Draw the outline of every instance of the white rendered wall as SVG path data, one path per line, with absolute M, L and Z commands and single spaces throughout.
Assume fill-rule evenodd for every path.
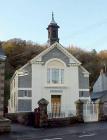
M 42 65 L 40 64 L 32 64 L 32 111 L 34 111 L 34 109 L 38 107 L 38 106 L 37 102 L 42 98 L 41 94 L 42 96 L 41 92 L 42 94 L 42 81 L 44 76 L 42 76 Z
M 47 67 L 45 65 L 39 64 L 32 64 L 32 96 L 32 111 L 38 106 L 37 102 L 42 98 L 45 98 L 48 102 L 49 100 L 48 111 L 51 112 L 51 95 L 61 95 L 61 105 L 62 111 L 66 113 L 71 112 L 69 111 L 75 112 L 76 108 L 75 103 L 75 101 L 79 99 L 79 95 L 78 74 L 78 66 L 74 66 L 66 67 L 64 73 L 64 84 L 62 87 L 61 85 L 57 86 L 51 85 L 47 85 Z M 62 92 L 63 93 L 54 92 L 56 93 L 50 92 L 53 90 L 61 90 Z
M 17 101 L 18 87 L 18 77 L 16 73 L 12 80 L 10 86 L 10 98 L 8 104 L 8 113 L 15 113 L 17 110 Z M 13 102 L 13 105 L 11 105 L 11 101 L 12 103 Z M 13 100 L 13 101 L 12 101 L 12 100 Z

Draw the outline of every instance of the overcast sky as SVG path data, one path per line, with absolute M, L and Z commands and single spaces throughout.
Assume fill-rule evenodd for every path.
M 96 49 L 98 51 L 107 49 L 107 0 L 0 0 L 0 39 L 1 41 L 8 40 L 14 38 L 20 38 L 26 40 L 30 40 L 38 43 L 43 44 L 47 42 L 47 32 L 46 28 L 50 22 L 51 20 L 51 13 L 53 10 L 54 14 L 55 20 L 58 24 L 60 26 L 59 33 L 60 43 L 65 46 L 74 45 L 75 45 L 81 48 L 88 50 Z

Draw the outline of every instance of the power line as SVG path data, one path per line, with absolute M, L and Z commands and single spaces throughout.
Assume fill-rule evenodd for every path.
M 92 30 L 98 28 L 107 23 L 107 18 L 102 21 L 92 24 L 91 25 L 86 27 L 86 28 L 79 30 L 73 33 L 72 33 L 71 37 L 74 37 L 81 34 L 87 33 L 87 32 Z

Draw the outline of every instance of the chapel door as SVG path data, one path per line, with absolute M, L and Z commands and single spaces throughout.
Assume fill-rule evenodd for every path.
M 52 95 L 51 98 L 51 102 L 52 116 L 55 117 L 60 117 L 61 107 L 61 96 L 59 95 Z

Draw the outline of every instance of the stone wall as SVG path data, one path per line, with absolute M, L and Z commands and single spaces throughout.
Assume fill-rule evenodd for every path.
M 5 63 L 4 62 L 0 62 L 0 117 L 4 117 L 3 116 L 4 111 L 3 113 L 4 106 L 4 77 Z
M 4 60 L 0 60 L 0 134 L 3 133 L 10 132 L 11 128 L 11 121 L 8 119 L 4 118 L 4 79 L 5 73 L 4 75 L 5 71 L 5 61 Z
M 34 124 L 35 119 L 35 115 L 34 112 L 26 112 L 24 113 L 12 113 L 6 114 L 6 117 L 10 119 L 12 122 L 22 124 L 24 125 L 36 127 Z M 48 119 L 47 126 L 45 127 L 55 127 L 70 126 L 71 125 L 79 122 L 77 117 L 69 117 L 65 118 L 58 118 Z
M 48 119 L 48 127 L 56 127 L 69 126 L 78 122 L 78 118 L 76 117 L 68 117 L 66 118 L 58 118 Z
M 0 134 L 3 133 L 10 132 L 11 128 L 11 121 L 9 119 L 3 118 L 1 119 L 0 120 Z
M 21 113 L 10 113 L 6 114 L 6 117 L 12 121 L 13 123 L 17 123 L 29 126 L 33 126 L 34 124 L 34 112 L 23 112 Z

